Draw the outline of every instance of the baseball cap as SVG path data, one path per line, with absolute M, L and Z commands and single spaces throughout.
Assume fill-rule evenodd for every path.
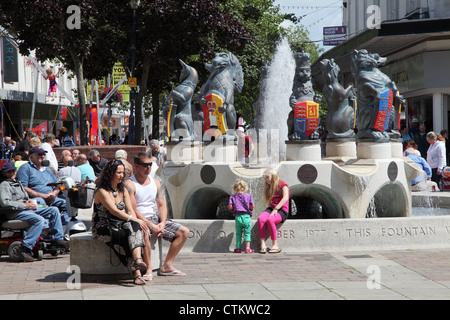
M 29 150 L 29 155 L 32 155 L 33 153 L 37 153 L 41 154 L 46 153 L 48 152 L 43 149 L 39 147 L 34 147 Z
M 16 170 L 16 168 L 14 164 L 10 162 L 6 162 L 3 166 L 1 170 L 2 172 L 6 172 L 12 170 Z
M 122 150 L 117 150 L 115 153 L 115 159 L 127 159 L 127 153 L 126 151 L 121 149 Z

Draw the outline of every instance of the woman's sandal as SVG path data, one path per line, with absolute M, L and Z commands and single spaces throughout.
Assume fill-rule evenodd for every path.
M 132 269 L 135 270 L 140 270 L 141 274 L 145 274 L 147 270 L 147 266 L 144 262 L 142 258 L 136 258 L 133 262 L 131 266 Z
M 145 285 L 146 283 L 146 281 L 141 277 L 143 276 L 139 275 L 135 277 L 134 280 L 134 284 L 137 285 Z
M 266 248 L 261 248 L 260 250 L 260 254 L 267 254 L 268 249 Z
M 151 274 L 145 274 L 142 276 L 145 281 L 152 281 L 153 279 L 153 275 Z

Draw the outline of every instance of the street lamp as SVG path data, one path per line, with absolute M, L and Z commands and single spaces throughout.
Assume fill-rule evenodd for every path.
M 139 7 L 140 3 L 140 0 L 130 0 L 130 6 L 133 11 L 133 19 L 131 39 L 131 77 L 134 78 L 135 76 L 135 67 L 136 45 L 136 11 Z M 134 140 L 134 126 L 135 128 L 134 119 L 134 110 L 135 98 L 136 88 L 132 87 L 130 91 L 130 110 L 128 140 L 129 145 L 133 144 Z

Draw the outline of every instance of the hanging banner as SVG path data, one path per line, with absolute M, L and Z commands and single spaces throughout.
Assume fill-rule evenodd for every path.
M 8 83 L 13 82 L 18 82 L 18 56 L 17 49 L 5 38 L 3 38 L 3 64 L 4 78 L 4 82 Z
M 66 106 L 62 106 L 61 109 L 61 120 L 67 120 L 67 108 Z

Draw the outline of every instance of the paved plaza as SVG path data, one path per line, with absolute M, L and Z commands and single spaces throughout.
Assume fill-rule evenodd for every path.
M 8 257 L 0 257 L 0 300 L 51 300 L 55 299 L 72 300 L 226 300 L 238 301 L 261 300 L 267 301 L 282 300 L 366 300 L 381 299 L 385 300 L 436 299 L 450 299 L 450 249 L 435 250 L 380 251 L 368 252 L 322 253 L 293 253 L 269 254 L 199 253 L 180 254 L 176 261 L 176 267 L 186 272 L 188 276 L 166 277 L 157 276 L 155 271 L 153 280 L 144 286 L 133 286 L 130 280 L 116 281 L 82 282 L 70 281 L 75 278 L 66 272 L 69 266 L 69 256 L 47 257 L 43 260 L 30 263 L 18 263 L 10 261 Z

